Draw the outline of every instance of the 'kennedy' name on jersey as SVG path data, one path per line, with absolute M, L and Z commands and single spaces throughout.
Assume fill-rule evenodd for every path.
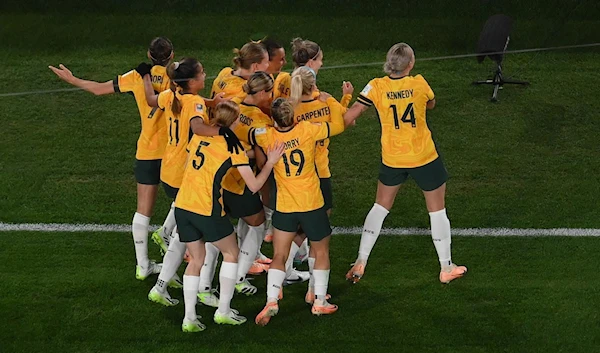
M 386 92 L 387 98 L 387 99 L 391 100 L 400 99 L 410 98 L 413 97 L 413 89 L 407 89 L 409 90 L 405 90 L 390 92 Z

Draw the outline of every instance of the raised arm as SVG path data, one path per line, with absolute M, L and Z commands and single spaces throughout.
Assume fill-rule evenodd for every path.
M 262 168 L 259 174 L 255 176 L 252 170 L 249 166 L 242 166 L 237 168 L 240 174 L 246 183 L 247 187 L 254 193 L 258 192 L 262 187 L 267 180 L 274 166 L 279 160 L 283 154 L 284 150 L 284 144 L 280 143 L 276 143 L 274 147 L 267 152 L 268 157 L 266 162 Z
M 152 107 L 158 107 L 158 95 L 154 90 L 152 84 L 150 75 L 145 75 L 143 78 L 144 88 L 146 100 L 148 105 Z
M 329 124 L 329 136 L 334 136 L 339 134 L 343 132 L 345 128 L 344 117 L 344 112 L 347 110 L 341 104 L 331 97 L 327 99 L 327 103 L 330 109 L 331 115 L 331 121 Z
M 343 95 L 341 101 L 340 99 L 340 104 L 346 109 L 349 105 L 352 99 L 352 95 L 354 91 L 354 88 L 351 82 L 347 81 L 343 81 L 342 90 Z
M 94 94 L 95 95 L 103 95 L 110 94 L 115 92 L 113 80 L 101 83 L 99 82 L 81 79 L 74 76 L 70 70 L 61 63 L 58 68 L 52 66 L 48 66 L 59 78 L 68 83 L 72 85 Z

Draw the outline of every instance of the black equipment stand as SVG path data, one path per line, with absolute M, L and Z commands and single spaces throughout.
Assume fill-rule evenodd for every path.
M 509 17 L 502 15 L 496 15 L 489 18 L 485 25 L 480 37 L 478 45 L 478 53 L 483 54 L 477 59 L 481 63 L 487 55 L 496 63 L 497 67 L 493 78 L 485 80 L 472 82 L 476 85 L 486 84 L 495 86 L 493 92 L 491 99 L 492 102 L 498 102 L 498 91 L 506 84 L 529 85 L 527 81 L 510 80 L 504 79 L 502 68 L 503 55 L 507 47 L 510 40 L 509 34 L 511 29 L 512 21 Z

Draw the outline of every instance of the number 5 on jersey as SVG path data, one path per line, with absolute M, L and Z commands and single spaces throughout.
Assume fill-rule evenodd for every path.
M 201 141 L 199 144 L 195 154 L 199 159 L 198 160 L 194 160 L 192 161 L 192 165 L 194 169 L 198 170 L 203 166 L 205 159 L 204 153 L 200 151 L 203 146 L 205 147 L 210 145 L 211 144 L 205 141 Z
M 416 121 L 415 119 L 413 103 L 409 103 L 402 116 L 400 119 L 403 123 L 411 123 L 411 125 L 414 129 L 416 126 Z M 394 117 L 394 121 L 395 129 L 400 129 L 399 121 L 398 117 L 397 106 L 395 105 L 391 105 L 390 108 L 392 109 Z

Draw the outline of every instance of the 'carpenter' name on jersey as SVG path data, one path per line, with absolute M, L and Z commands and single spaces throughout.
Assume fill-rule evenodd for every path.
M 330 114 L 330 108 L 328 107 L 323 107 L 323 108 L 302 114 L 297 119 L 298 122 L 308 120 L 319 118 L 325 116 L 329 116 Z

